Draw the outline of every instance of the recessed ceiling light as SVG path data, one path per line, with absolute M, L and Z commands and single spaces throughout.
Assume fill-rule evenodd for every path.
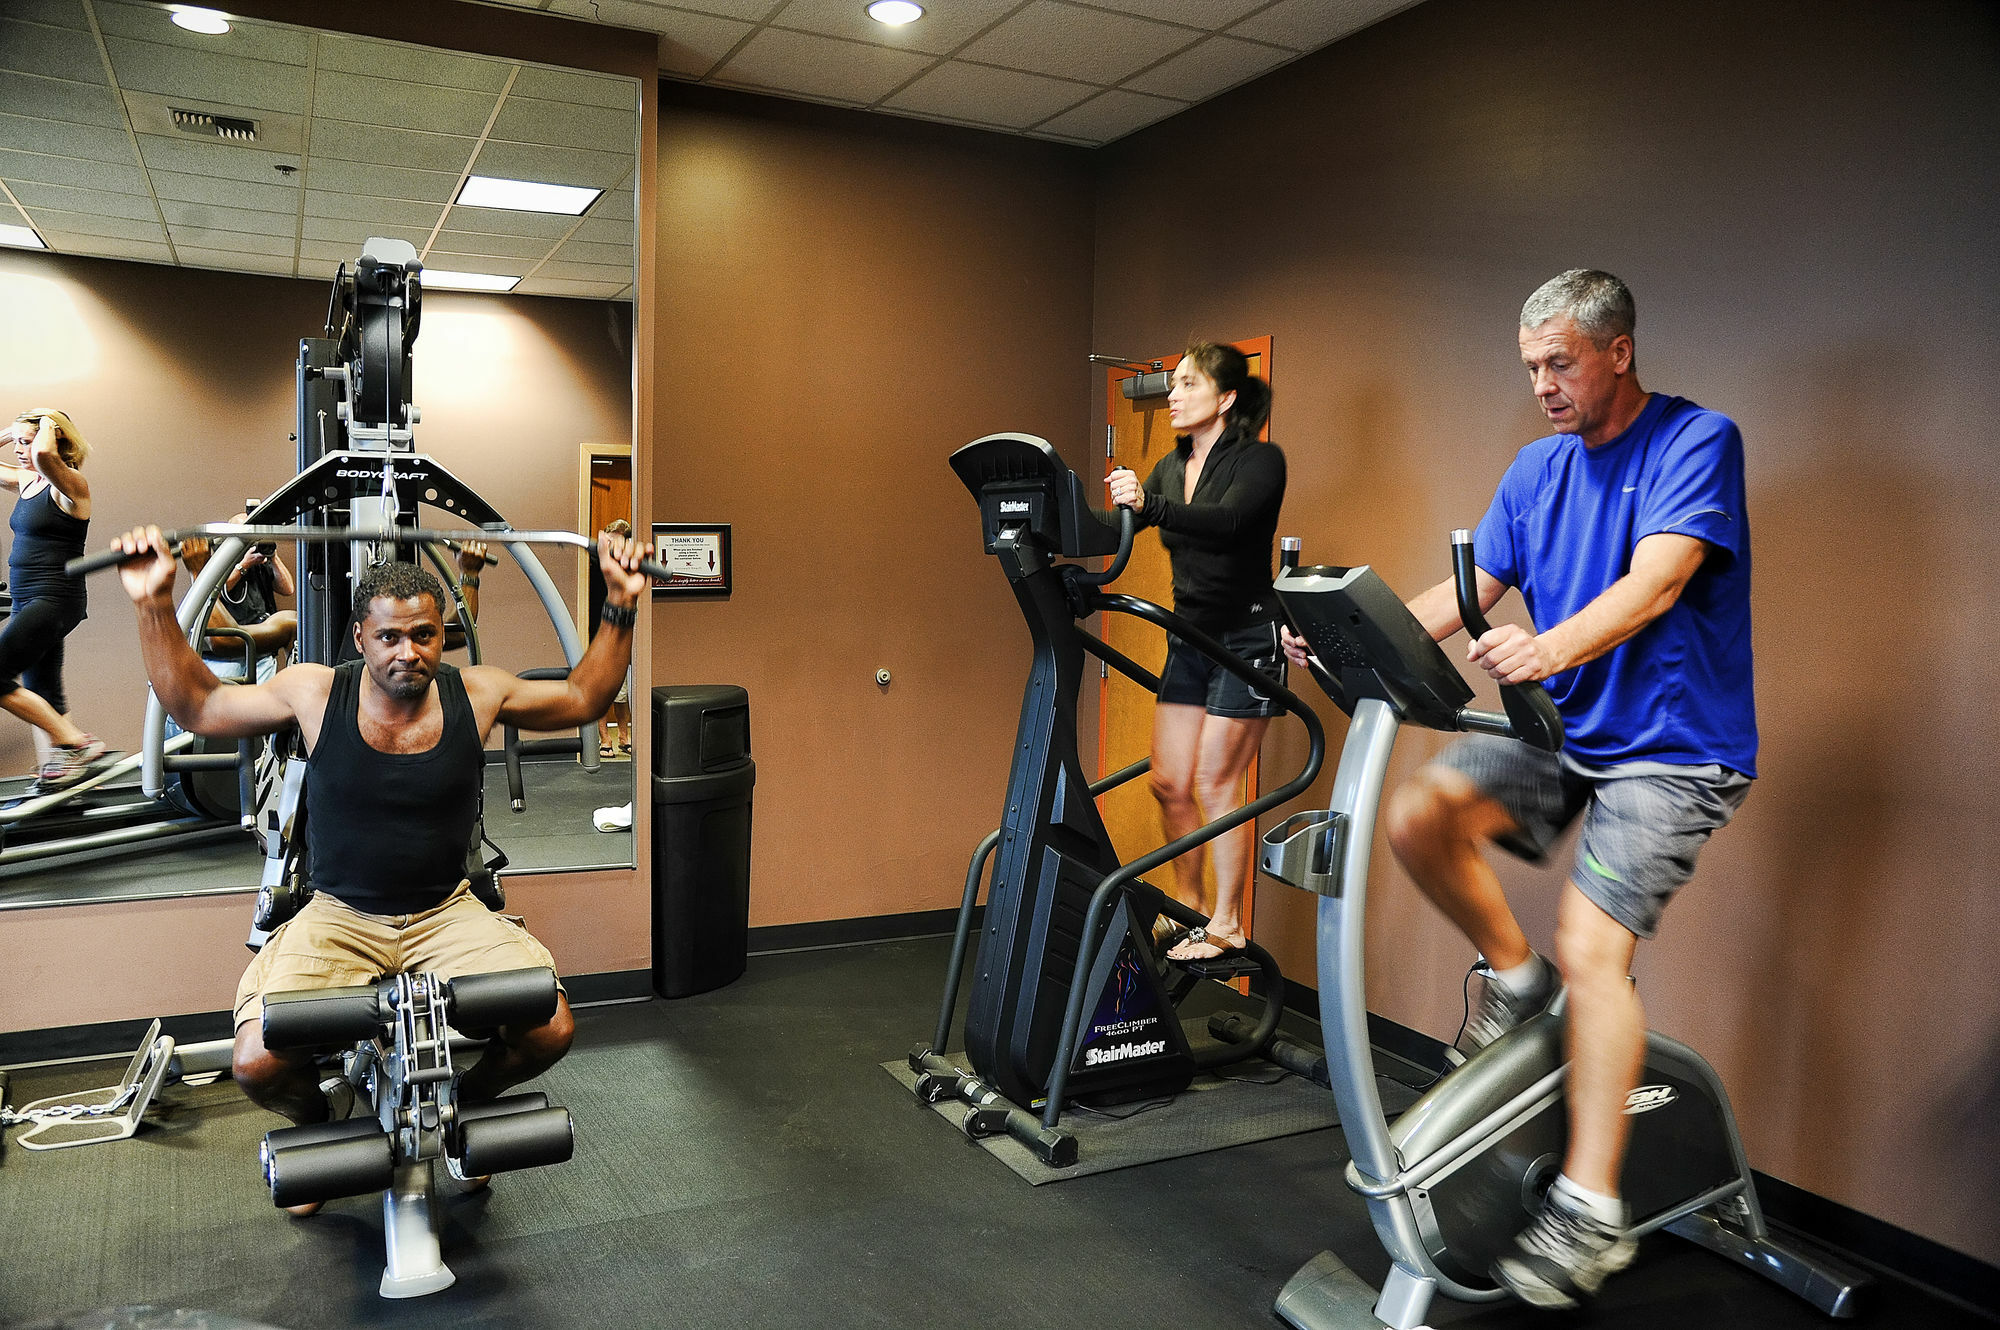
M 427 288 L 497 292 L 511 291 L 518 283 L 519 277 L 425 268 L 420 273 L 420 285 Z
M 0 245 L 34 249 L 43 249 L 48 248 L 36 231 L 31 227 L 12 224 L 0 224 Z
M 902 26 L 913 22 L 923 16 L 925 9 L 909 0 L 876 0 L 866 8 L 869 16 L 879 22 L 889 26 Z
M 220 11 L 208 8 L 182 5 L 169 5 L 169 10 L 172 22 L 183 29 L 206 35 L 221 35 L 230 32 L 230 25 L 226 15 Z
M 602 193 L 601 189 L 585 188 L 473 175 L 467 179 L 456 200 L 461 206 L 515 210 L 580 216 Z

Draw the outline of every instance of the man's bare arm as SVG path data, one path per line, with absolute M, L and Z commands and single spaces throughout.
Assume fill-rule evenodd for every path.
M 1472 645 L 1467 658 L 1502 683 L 1518 683 L 1542 680 L 1600 657 L 1630 639 L 1674 605 L 1707 556 L 1709 546 L 1698 538 L 1676 533 L 1654 533 L 1635 545 L 1629 571 L 1575 614 L 1535 635 L 1515 625 L 1498 626 Z

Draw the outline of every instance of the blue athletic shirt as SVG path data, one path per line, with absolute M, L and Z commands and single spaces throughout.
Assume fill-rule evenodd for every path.
M 1695 766 L 1713 763 L 1754 777 L 1757 736 L 1754 707 L 1750 605 L 1751 562 L 1741 434 L 1731 419 L 1679 397 L 1655 393 L 1623 434 L 1593 450 L 1576 435 L 1557 434 L 1526 445 L 1510 465 L 1476 534 L 1476 563 L 1499 581 L 1519 589 L 1537 629 L 1569 619 L 1630 570 L 1632 550 L 1644 536 L 1666 532 L 1694 536 L 1710 544 L 1709 556 L 1674 606 L 1629 640 L 1599 658 L 1546 680 L 1567 728 L 1566 756 L 1598 768 L 1640 761 Z

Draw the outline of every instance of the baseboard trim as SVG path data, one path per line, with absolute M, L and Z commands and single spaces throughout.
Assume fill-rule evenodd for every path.
M 957 929 L 958 909 L 933 910 L 751 928 L 748 947 L 751 955 L 849 946 L 951 934 Z M 976 931 L 984 906 L 975 907 L 973 926 Z

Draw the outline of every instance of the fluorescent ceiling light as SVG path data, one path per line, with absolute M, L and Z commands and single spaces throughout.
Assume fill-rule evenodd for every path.
M 467 179 L 456 200 L 460 206 L 503 209 L 579 216 L 604 192 L 600 189 L 585 188 L 473 175 Z
M 34 249 L 44 249 L 48 247 L 32 227 L 10 224 L 0 224 L 0 245 Z
M 425 268 L 420 273 L 420 285 L 425 288 L 500 292 L 510 291 L 519 283 L 520 277 Z
M 221 35 L 230 32 L 230 25 L 226 15 L 214 9 L 182 5 L 169 5 L 169 10 L 172 23 L 184 29 L 206 35 Z
M 900 26 L 908 24 L 923 16 L 925 9 L 909 0 L 876 0 L 866 8 L 869 16 L 877 21 L 890 26 Z

